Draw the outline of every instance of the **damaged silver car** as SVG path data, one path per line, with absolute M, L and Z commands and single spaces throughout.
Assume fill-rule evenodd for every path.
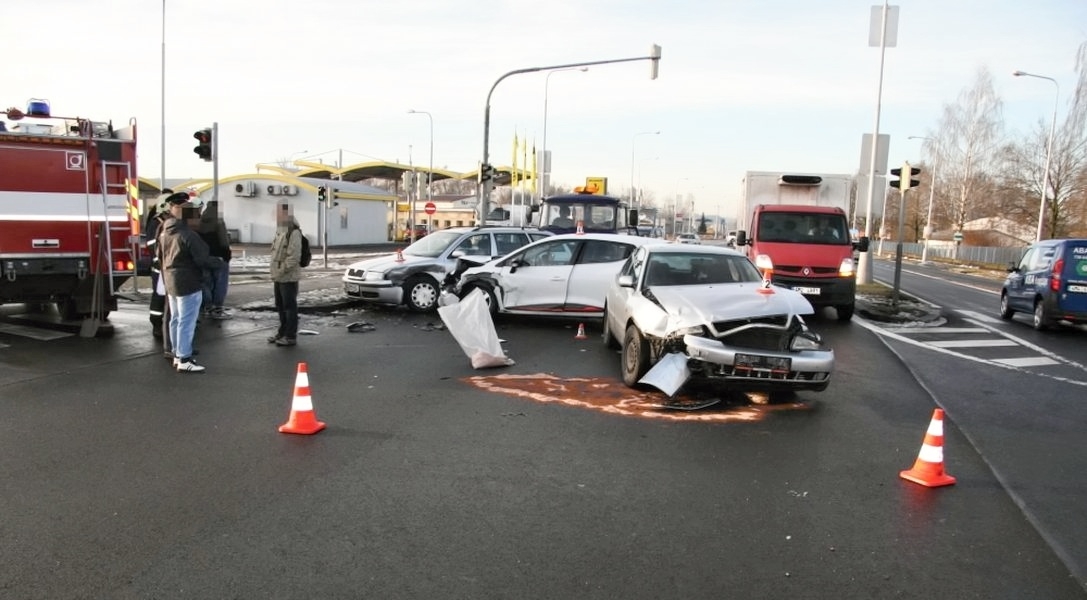
M 815 313 L 811 304 L 797 291 L 770 285 L 746 256 L 724 247 L 669 244 L 640 247 L 632 254 L 609 289 L 604 310 L 603 340 L 609 347 L 622 350 L 621 367 L 623 383 L 633 387 L 663 358 L 679 354 L 692 376 L 718 381 L 732 388 L 745 391 L 825 391 L 834 367 L 834 354 L 817 333 L 809 329 L 802 316 Z

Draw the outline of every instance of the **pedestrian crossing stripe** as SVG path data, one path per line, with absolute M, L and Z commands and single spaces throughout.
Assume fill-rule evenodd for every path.
M 1017 342 L 1007 339 L 982 339 L 978 340 L 959 340 L 933 341 L 927 342 L 934 346 L 945 348 L 1001 347 L 1018 346 Z
M 1045 357 L 1037 356 L 1039 357 L 1023 357 L 1019 358 L 991 359 L 995 362 L 1014 367 L 1025 367 L 1046 366 L 1063 364 L 1058 361 Z

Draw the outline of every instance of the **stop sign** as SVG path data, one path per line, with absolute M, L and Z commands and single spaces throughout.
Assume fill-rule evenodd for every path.
M 433 215 L 436 211 L 436 205 L 432 202 L 426 202 L 424 209 L 427 215 Z

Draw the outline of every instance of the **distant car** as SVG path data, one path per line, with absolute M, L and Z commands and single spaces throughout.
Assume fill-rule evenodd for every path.
M 417 240 L 422 238 L 428 235 L 428 227 L 424 224 L 416 224 L 414 228 L 415 232 L 415 239 Z M 407 240 L 411 239 L 412 229 L 405 229 L 403 233 L 403 239 Z
M 1057 239 L 1037 242 L 1028 247 L 1020 261 L 1010 265 L 1001 291 L 1000 316 L 1006 320 L 1011 319 L 1015 312 L 1031 313 L 1035 330 L 1042 330 L 1056 325 L 1061 321 L 1077 324 L 1087 323 L 1087 239 Z
M 534 242 L 504 257 L 481 266 L 467 269 L 460 277 L 453 291 L 462 298 L 477 288 L 483 292 L 492 314 L 502 313 L 547 316 L 601 317 L 603 313 L 604 299 L 608 287 L 634 249 L 649 244 L 663 244 L 661 240 L 643 237 L 600 233 L 596 234 L 562 234 Z
M 680 233 L 675 236 L 675 241 L 682 244 L 701 244 L 701 239 L 696 234 L 690 233 Z
M 359 261 L 348 266 L 342 279 L 345 292 L 348 296 L 376 304 L 403 305 L 416 312 L 427 312 L 436 309 L 442 281 L 455 269 L 459 257 L 477 257 L 479 263 L 494 259 L 551 234 L 543 231 L 516 227 L 456 227 L 436 231 L 405 248 L 399 258 L 396 254 Z
M 801 315 L 814 314 L 813 306 L 798 292 L 780 287 L 763 288 L 763 277 L 747 256 L 725 247 L 666 244 L 637 248 L 607 292 L 602 339 L 609 347 L 622 349 L 621 368 L 623 382 L 634 387 L 653 365 L 669 353 L 683 353 L 693 376 L 716 381 L 740 390 L 796 391 L 801 390 L 824 391 L 828 385 L 834 365 L 834 351 L 825 346 L 820 336 L 809 329 Z

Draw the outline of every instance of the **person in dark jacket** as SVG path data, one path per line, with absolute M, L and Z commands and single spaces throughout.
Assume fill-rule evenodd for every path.
M 171 217 L 163 224 L 158 246 L 159 256 L 166 288 L 170 314 L 170 338 L 175 357 L 174 362 L 178 372 L 203 372 L 205 367 L 197 364 L 193 358 L 192 343 L 203 295 L 203 269 L 215 269 L 221 265 L 222 259 L 210 256 L 208 246 L 191 227 L 199 224 L 199 210 L 190 203 L 187 194 L 178 193 L 168 199 Z
M 232 317 L 223 309 L 229 283 L 229 263 L 231 259 L 230 241 L 225 222 L 218 210 L 218 201 L 208 201 L 203 210 L 200 219 L 199 234 L 208 246 L 210 255 L 222 259 L 223 265 L 217 269 L 205 271 L 203 302 L 203 311 L 213 319 L 228 319 Z

